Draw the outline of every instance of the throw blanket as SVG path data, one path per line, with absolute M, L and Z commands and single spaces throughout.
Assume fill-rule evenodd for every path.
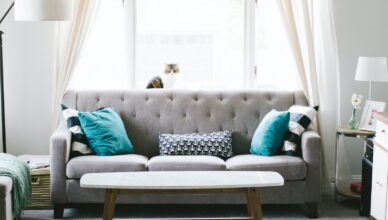
M 24 208 L 28 205 L 27 204 L 31 197 L 31 185 L 30 170 L 27 164 L 16 157 L 8 154 L 0 153 L 0 176 L 7 176 L 11 178 L 13 182 L 12 192 L 12 211 L 15 216 L 19 216 Z

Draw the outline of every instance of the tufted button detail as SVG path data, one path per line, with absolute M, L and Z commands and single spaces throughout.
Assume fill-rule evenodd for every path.
M 244 96 L 243 100 L 244 98 L 244 101 L 246 101 L 248 100 L 247 96 Z
M 220 102 L 221 101 L 223 101 L 223 99 L 224 99 L 222 95 L 219 97 Z
M 207 115 L 210 119 L 211 116 L 211 113 L 210 111 Z
M 126 101 L 125 100 L 124 96 L 122 96 L 121 99 L 122 102 Z
M 172 95 L 167 98 L 171 101 L 173 101 L 173 96 Z
M 232 118 L 235 119 L 236 117 L 236 113 L 234 111 L 232 114 Z
M 198 101 L 198 96 L 195 96 L 193 97 L 194 101 Z
M 136 116 L 136 113 L 133 113 L 132 116 L 134 118 L 136 118 L 137 114 Z
M 147 102 L 149 101 L 149 97 L 147 95 L 145 98 L 146 103 Z
M 161 114 L 159 112 L 158 114 L 157 112 L 156 117 L 160 118 Z
M 183 118 L 186 118 L 187 114 L 185 111 L 183 114 Z

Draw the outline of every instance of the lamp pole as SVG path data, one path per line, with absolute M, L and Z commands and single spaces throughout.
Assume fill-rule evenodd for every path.
M 2 39 L 4 32 L 2 31 L 0 31 L 0 88 L 1 96 L 0 94 L 1 102 L 1 122 L 2 136 L 2 140 L 3 152 L 5 153 L 7 152 L 6 143 L 6 131 L 5 114 L 4 95 L 4 79 L 3 60 L 3 37 Z M 8 9 L 1 19 L 0 21 L 0 25 L 1 25 L 3 21 L 7 16 L 11 10 L 14 6 L 14 2 L 13 2 Z
M 0 83 L 1 101 L 1 119 L 2 127 L 1 125 L 2 135 L 2 140 L 3 152 L 6 153 L 6 138 L 5 121 L 5 117 L 4 98 L 4 86 L 3 67 L 3 48 L 2 43 L 3 45 L 2 37 L 4 32 L 0 31 L 0 72 Z

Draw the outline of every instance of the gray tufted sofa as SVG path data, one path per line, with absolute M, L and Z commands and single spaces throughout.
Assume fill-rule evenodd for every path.
M 82 203 L 104 203 L 104 192 L 100 190 L 80 188 L 80 179 L 83 174 L 94 172 L 116 172 L 178 170 L 268 170 L 279 172 L 285 179 L 285 185 L 281 187 L 267 188 L 262 190 L 262 203 L 267 204 L 306 204 L 309 217 L 317 217 L 317 204 L 320 200 L 321 140 L 319 135 L 313 130 L 306 131 L 302 137 L 302 157 L 279 156 L 265 157 L 253 155 L 249 153 L 251 139 L 257 127 L 262 119 L 271 109 L 286 110 L 293 105 L 308 105 L 303 92 L 275 92 L 255 90 L 221 91 L 213 90 L 206 91 L 162 90 L 103 91 L 68 91 L 63 98 L 63 104 L 81 111 L 92 111 L 102 107 L 113 107 L 120 115 L 125 125 L 129 137 L 135 148 L 135 154 L 103 157 L 95 156 L 89 156 L 77 157 L 69 160 L 69 155 L 71 136 L 63 118 L 51 138 L 51 183 L 52 201 L 54 205 L 54 217 L 58 218 L 62 217 L 64 207 Z M 233 150 L 235 156 L 225 161 L 219 158 L 210 156 L 158 156 L 158 132 L 167 133 L 176 133 L 211 132 L 221 130 L 232 130 Z M 213 195 L 209 194 L 195 195 L 125 195 L 118 198 L 118 203 L 153 204 L 201 204 L 208 203 L 231 204 L 246 203 L 242 194 L 225 194 Z

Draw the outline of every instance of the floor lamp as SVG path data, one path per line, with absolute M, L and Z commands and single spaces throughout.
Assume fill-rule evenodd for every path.
M 15 5 L 15 20 L 24 21 L 65 21 L 73 19 L 73 0 L 15 0 L 10 6 L 7 10 L 5 14 L 1 18 L 0 23 L 0 27 L 4 20 Z M 6 129 L 5 112 L 4 89 L 3 48 L 3 41 L 2 37 L 4 32 L 0 31 L 0 81 L 1 115 L 2 142 L 4 154 L 7 152 L 6 143 Z

